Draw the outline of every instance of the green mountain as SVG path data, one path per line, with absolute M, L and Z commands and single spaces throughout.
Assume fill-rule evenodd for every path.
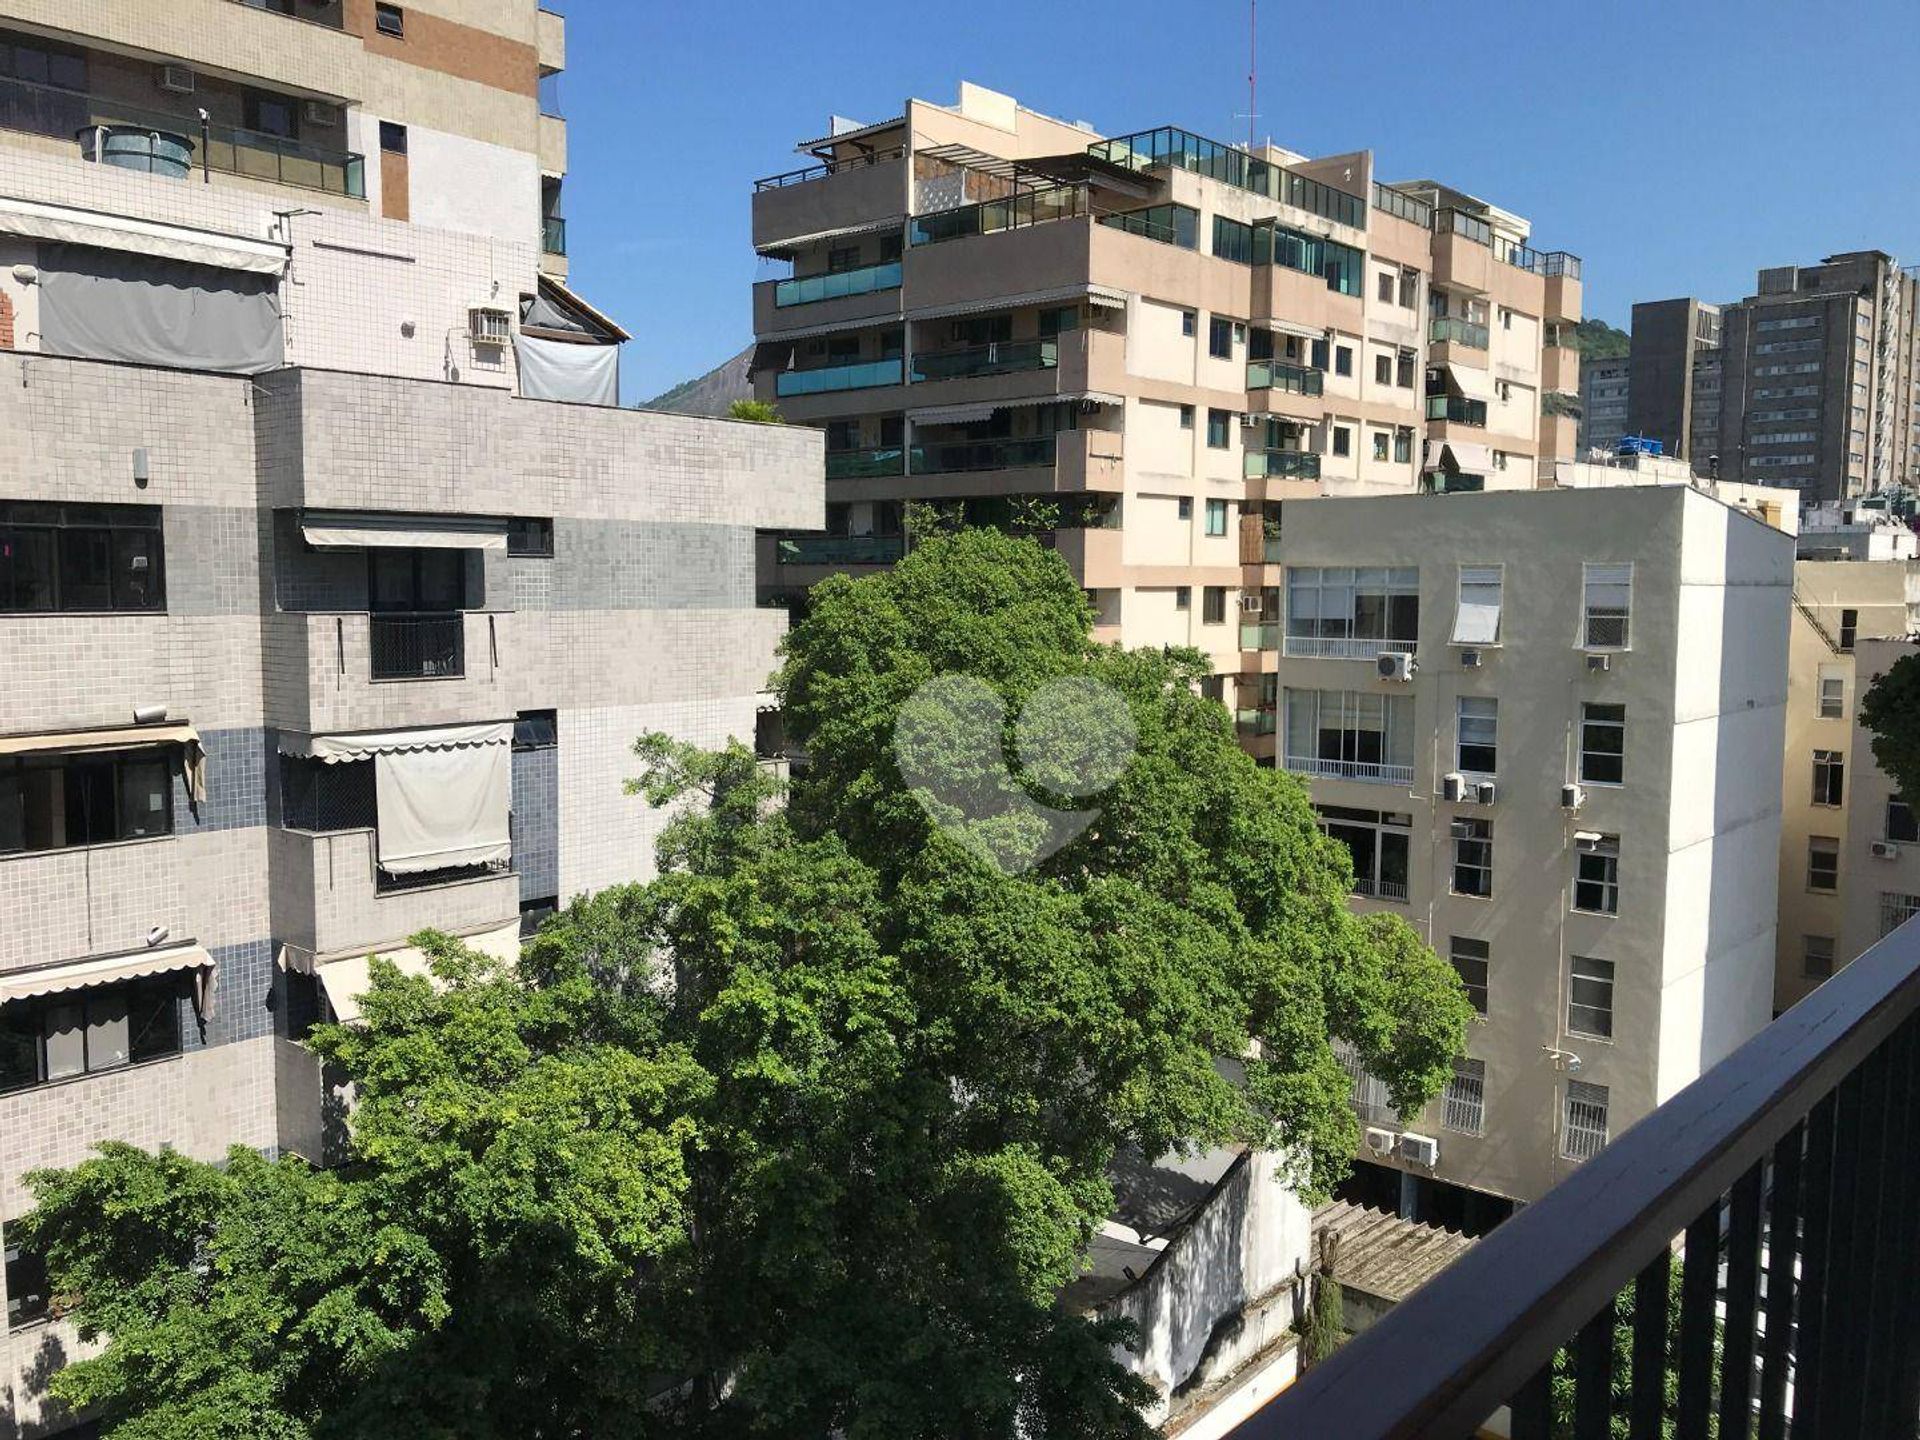
M 1613 359 L 1627 356 L 1630 349 L 1630 334 L 1597 318 L 1586 318 L 1576 324 L 1576 347 L 1583 358 L 1600 359 Z

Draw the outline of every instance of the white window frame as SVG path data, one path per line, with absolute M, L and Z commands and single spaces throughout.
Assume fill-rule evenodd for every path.
M 1845 703 L 1846 681 L 1845 676 L 1840 674 L 1821 674 L 1818 679 L 1817 708 L 1819 719 L 1845 719 Z
M 1572 909 L 1582 913 L 1613 916 L 1618 915 L 1619 897 L 1619 840 L 1617 836 L 1604 836 L 1594 849 L 1577 851 L 1572 902 Z M 1580 903 L 1582 886 L 1598 888 L 1598 907 Z M 1591 868 L 1595 873 L 1590 876 L 1586 872 Z
M 1471 1136 L 1485 1134 L 1486 1065 L 1482 1060 L 1460 1057 L 1453 1062 L 1453 1073 L 1445 1088 L 1442 1104 L 1442 1127 L 1450 1131 Z
M 1631 649 L 1631 620 L 1634 562 L 1590 562 L 1583 562 L 1583 592 L 1581 648 L 1589 651 L 1622 652 Z M 1617 630 L 1606 628 L 1617 625 Z
M 1380 652 L 1415 653 L 1418 645 L 1420 577 L 1417 567 L 1357 567 L 1289 566 L 1287 571 L 1284 653 L 1291 657 L 1373 660 Z M 1390 614 L 1395 597 L 1412 597 L 1411 634 L 1394 635 Z M 1376 602 L 1380 634 L 1358 635 L 1361 602 Z
M 1451 643 L 1476 648 L 1493 648 L 1499 645 L 1502 614 L 1504 568 L 1502 564 L 1480 565 L 1463 565 L 1458 566 L 1458 578 L 1455 619 Z
M 1495 697 L 1460 695 L 1456 701 L 1456 733 L 1455 766 L 1461 773 L 1492 778 L 1497 774 L 1498 756 L 1498 702 Z M 1494 763 L 1493 767 L 1468 765 L 1465 752 L 1470 748 L 1491 750 Z M 1470 730 L 1475 738 L 1469 739 Z
M 1568 962 L 1567 1025 L 1568 1034 L 1601 1041 L 1612 1041 L 1614 1034 L 1616 1013 L 1617 967 L 1614 962 L 1590 956 L 1571 955 Z M 1575 998 L 1581 994 L 1589 995 L 1587 999 Z M 1604 1003 L 1600 1000 L 1602 986 L 1604 991 Z
M 1283 690 L 1283 762 L 1286 769 L 1294 773 L 1404 785 L 1412 784 L 1414 753 L 1410 696 L 1365 692 L 1298 689 L 1290 687 Z M 1331 728 L 1344 736 L 1380 735 L 1380 761 L 1367 761 L 1342 757 L 1323 758 L 1318 755 L 1320 735 Z M 1304 753 L 1295 747 L 1296 714 L 1312 739 L 1312 753 Z M 1358 750 L 1358 744 L 1349 745 L 1343 740 L 1341 750 Z

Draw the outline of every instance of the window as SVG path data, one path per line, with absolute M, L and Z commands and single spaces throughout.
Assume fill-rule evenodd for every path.
M 374 7 L 375 25 L 379 32 L 390 36 L 399 37 L 404 35 L 404 12 L 400 6 L 384 3 L 376 3 Z
M 47 1318 L 49 1314 L 49 1289 L 45 1265 L 41 1257 L 20 1247 L 18 1243 L 9 1241 L 4 1251 L 4 1274 L 7 1299 L 6 1330 L 17 1330 Z
M 1499 312 L 1502 329 L 1511 332 L 1514 312 L 1502 306 Z
M 369 550 L 369 609 L 374 612 L 421 613 L 448 612 L 464 608 L 466 601 L 466 562 L 462 551 L 451 549 L 395 549 Z
M 1175 587 L 1174 594 L 1176 609 L 1180 611 L 1190 611 L 1191 595 L 1190 586 Z
M 860 268 L 861 260 L 860 247 L 856 246 L 830 247 L 827 254 L 827 272 L 832 273 L 840 273 Z M 1010 331 L 1010 316 L 1008 326 Z
M 1399 288 L 1399 304 L 1404 308 L 1413 308 L 1417 306 L 1419 278 L 1419 272 L 1415 270 L 1403 270 L 1400 277 Z
M 1392 355 L 1383 353 L 1375 356 L 1375 383 L 1382 386 L 1391 386 L 1393 377 L 1394 359 Z
M 1228 524 L 1228 502 L 1223 499 L 1208 499 L 1206 503 L 1205 518 L 1205 534 L 1210 537 L 1223 537 L 1227 534 Z
M 1415 381 L 1416 365 L 1414 351 L 1401 351 L 1396 362 L 1395 384 L 1399 388 L 1413 388 Z
M 1851 652 L 1855 647 L 1858 624 L 1858 609 L 1847 608 L 1841 611 L 1838 641 L 1839 649 L 1843 652 Z
M 0 854 L 54 850 L 157 837 L 173 832 L 171 768 L 166 752 L 157 748 L 97 756 L 39 754 L 0 758 Z
M 1323 805 L 1316 807 L 1324 834 L 1343 842 L 1350 854 L 1354 874 L 1353 895 L 1404 902 L 1408 899 L 1410 841 L 1412 816 L 1408 814 Z
M 1221 624 L 1225 623 L 1227 591 L 1224 586 L 1206 586 L 1203 591 L 1203 624 Z
M 1334 1041 L 1334 1054 L 1351 1079 L 1350 1103 L 1360 1119 L 1366 1124 L 1387 1125 L 1397 1124 L 1399 1117 L 1392 1103 L 1390 1091 L 1383 1081 L 1367 1072 L 1357 1053 L 1343 1041 Z
M 1571 1080 L 1567 1083 L 1561 1153 L 1566 1159 L 1585 1161 L 1600 1153 L 1608 1142 L 1609 1087 Z
M 1256 240 L 1254 227 L 1227 217 L 1215 215 L 1213 226 L 1213 255 L 1242 264 L 1254 264 L 1256 257 Z M 1270 239 L 1262 237 L 1264 243 L 1260 248 L 1270 251 Z
M 1337 376 L 1349 376 L 1353 375 L 1354 352 L 1351 347 L 1342 345 L 1335 348 L 1334 357 L 1334 369 Z
M 0 1005 L 0 1092 L 12 1091 L 174 1055 L 181 1051 L 180 1007 L 190 999 L 188 971 Z
M 1818 935 L 1803 935 L 1803 977 L 1810 979 L 1829 979 L 1834 972 L 1835 944 L 1833 937 Z
M 1232 325 L 1229 320 L 1217 316 L 1210 318 L 1209 339 L 1209 354 L 1214 358 L 1231 360 L 1232 356 Z
M 554 748 L 558 744 L 556 711 L 549 709 L 522 711 L 516 716 L 512 747 L 514 751 L 523 752 Z
M 403 155 L 408 154 L 409 142 L 408 128 L 403 124 L 382 120 L 379 124 L 379 143 L 381 151 Z
M 1330 359 L 1329 342 L 1325 337 L 1311 340 L 1309 348 L 1309 362 L 1312 367 L 1324 371 L 1329 368 Z
M 0 76 L 63 90 L 84 92 L 89 88 L 87 62 L 84 52 L 67 50 L 56 43 L 22 35 L 0 38 Z
M 1598 914 L 1613 915 L 1618 913 L 1619 885 L 1619 842 L 1617 836 L 1600 836 L 1597 840 L 1589 837 L 1577 854 L 1573 906 L 1577 910 Z
M 1455 819 L 1452 823 L 1454 854 L 1452 888 L 1455 894 L 1485 898 L 1491 898 L 1493 886 L 1491 821 L 1483 819 Z
M 1447 1130 L 1468 1135 L 1483 1134 L 1485 1115 L 1485 1063 L 1479 1060 L 1460 1058 L 1454 1061 L 1453 1074 L 1445 1089 L 1442 1110 L 1442 1123 Z
M 247 91 L 243 97 L 242 112 L 245 127 L 260 134 L 279 138 L 294 139 L 298 137 L 298 115 L 297 102 L 289 98 L 258 91 Z
M 1190 522 L 1192 517 L 1193 503 L 1192 498 L 1183 496 L 1177 498 L 1177 516 L 1180 521 Z
M 1331 432 L 1331 453 L 1338 457 L 1350 456 L 1352 452 L 1352 430 L 1346 426 L 1334 426 Z
M 1917 822 L 1914 810 L 1899 796 L 1888 796 L 1885 812 L 1885 838 L 1896 843 L 1920 843 L 1920 822 Z
M 530 938 L 550 919 L 557 913 L 558 905 L 557 897 L 550 896 L 520 901 L 519 937 L 523 940 Z
M 1821 893 L 1837 892 L 1840 843 L 1836 837 L 1810 836 L 1808 843 L 1808 868 L 1807 889 Z
M 1587 649 L 1624 649 L 1628 647 L 1633 563 L 1588 563 L 1583 566 L 1584 588 L 1583 642 Z
M 53 503 L 33 501 L 0 501 L 0 612 L 89 611 L 151 611 L 164 609 L 161 513 L 159 507 Z
M 1569 1001 L 1567 1026 L 1570 1033 L 1605 1039 L 1613 1037 L 1614 962 L 1573 955 L 1570 962 Z
M 1396 278 L 1392 271 L 1382 271 L 1377 273 L 1377 294 L 1380 302 L 1390 304 L 1394 302 Z
M 1293 567 L 1287 573 L 1286 653 L 1291 656 L 1371 660 L 1383 651 L 1411 653 L 1417 648 L 1419 616 L 1419 572 L 1416 568 Z
M 1459 770 L 1470 774 L 1493 775 L 1497 768 L 1497 723 L 1498 701 L 1492 697 L 1459 696 L 1457 700 L 1457 732 L 1456 765 Z
M 507 554 L 535 557 L 552 557 L 554 553 L 553 520 L 542 517 L 514 517 L 509 519 L 507 533 Z
M 1377 462 L 1387 462 L 1389 457 L 1391 438 L 1387 431 L 1375 431 L 1372 435 L 1372 459 Z
M 1920 913 L 1920 895 L 1902 893 L 1882 892 L 1880 899 L 1880 937 L 1885 937 Z
M 1232 418 L 1232 411 L 1209 407 L 1207 423 L 1207 443 L 1210 448 L 1225 449 L 1229 447 Z
M 1038 332 L 1041 338 L 1056 338 L 1062 334 L 1070 333 L 1078 328 L 1079 315 L 1077 306 L 1069 305 L 1041 310 L 1038 316 Z
M 1195 335 L 1197 324 L 1197 312 L 1189 310 L 1181 312 L 1181 332 L 1184 337 L 1190 338 Z
M 1289 688 L 1284 692 L 1286 733 L 1285 768 L 1296 773 L 1410 785 L 1413 774 L 1413 730 L 1410 698 L 1369 692 L 1298 690 Z
M 1834 808 L 1843 804 L 1844 788 L 1844 758 L 1840 752 L 1829 750 L 1814 750 L 1813 755 L 1812 778 L 1812 805 Z
M 1618 704 L 1585 703 L 1582 707 L 1580 764 L 1579 779 L 1585 783 L 1620 784 L 1624 782 L 1624 740 L 1625 706 Z
M 1503 566 L 1460 566 L 1457 605 L 1452 643 L 1470 646 L 1491 646 L 1499 643 L 1502 599 Z
M 1468 999 L 1477 1013 L 1484 1016 L 1488 1013 L 1490 958 L 1490 944 L 1485 940 L 1467 937 L 1453 936 L 1450 942 L 1450 960 L 1465 988 Z
M 1393 460 L 1397 464 L 1411 464 L 1412 456 L 1413 431 L 1409 428 L 1401 428 L 1396 430 L 1394 435 Z
M 1180 404 L 1179 409 L 1179 423 L 1181 428 L 1189 431 L 1194 428 L 1195 408 L 1192 404 Z
M 1818 711 L 1820 718 L 1837 719 L 1844 717 L 1845 678 L 1841 675 L 1824 675 L 1819 678 Z

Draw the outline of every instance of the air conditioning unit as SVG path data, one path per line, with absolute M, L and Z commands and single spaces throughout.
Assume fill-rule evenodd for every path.
M 1262 608 L 1262 598 L 1257 594 L 1248 593 L 1241 596 L 1240 606 L 1244 613 L 1257 614 Z
M 1455 839 L 1476 839 L 1475 822 L 1467 819 L 1454 819 L 1450 824 L 1450 836 Z
M 158 84 L 161 89 L 178 94 L 193 94 L 196 88 L 197 78 L 195 71 L 187 66 L 175 64 L 163 64 L 159 69 Z
M 512 335 L 512 317 L 509 311 L 494 307 L 472 307 L 469 312 L 469 333 L 471 341 L 478 345 L 502 346 L 510 342 Z
M 1243 428 L 1250 428 L 1260 424 L 1262 416 L 1254 412 L 1242 412 L 1240 416 L 1240 423 Z
M 1560 802 L 1561 808 L 1568 810 L 1576 810 L 1583 805 L 1586 797 L 1583 787 L 1577 783 L 1569 783 L 1562 786 Z
M 1598 850 L 1604 838 L 1599 832 L 1583 831 L 1575 831 L 1574 838 L 1577 849 L 1586 852 L 1593 852 Z
M 1365 1133 L 1365 1144 L 1369 1152 L 1381 1156 L 1389 1156 L 1394 1153 L 1398 1139 L 1395 1133 L 1389 1130 L 1369 1127 Z
M 303 107 L 303 117 L 308 124 L 325 128 L 337 127 L 340 122 L 340 113 L 337 107 L 323 101 L 308 100 Z
M 1411 682 L 1417 667 L 1417 662 L 1411 654 L 1400 652 L 1381 652 L 1376 657 L 1377 674 L 1381 679 L 1402 682 Z
M 1464 776 L 1457 772 L 1449 772 L 1442 777 L 1442 788 L 1443 798 L 1450 802 L 1458 802 L 1464 798 L 1466 784 Z
M 1611 667 L 1611 655 L 1603 654 L 1588 654 L 1587 659 L 1587 667 L 1590 672 L 1601 673 L 1609 671 Z
M 1479 668 L 1482 663 L 1482 652 L 1475 648 L 1467 648 L 1460 651 L 1460 662 L 1464 668 Z
M 1436 1167 L 1439 1156 L 1439 1142 L 1434 1138 L 1406 1132 L 1399 1137 L 1398 1152 L 1402 1158 L 1410 1163 L 1430 1169 Z
M 1479 804 L 1488 805 L 1495 803 L 1497 790 L 1495 782 L 1489 781 L 1478 782 L 1476 789 L 1476 797 Z
M 1899 858 L 1902 849 L 1897 843 L 1889 841 L 1875 841 L 1870 843 L 1870 853 L 1874 858 L 1890 860 Z

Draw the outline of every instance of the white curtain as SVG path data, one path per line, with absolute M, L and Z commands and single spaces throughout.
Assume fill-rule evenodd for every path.
M 384 750 L 374 756 L 377 808 L 377 857 L 380 868 L 395 876 L 455 867 L 507 862 L 510 857 L 510 744 L 492 743 L 431 749 Z
M 1503 570 L 1500 566 L 1461 566 L 1459 574 L 1459 589 L 1453 643 L 1469 645 L 1490 645 L 1497 642 L 1501 615 Z
M 529 398 L 610 406 L 618 405 L 619 377 L 619 349 L 618 345 L 579 344 L 520 335 L 515 342 L 520 375 L 520 395 Z

